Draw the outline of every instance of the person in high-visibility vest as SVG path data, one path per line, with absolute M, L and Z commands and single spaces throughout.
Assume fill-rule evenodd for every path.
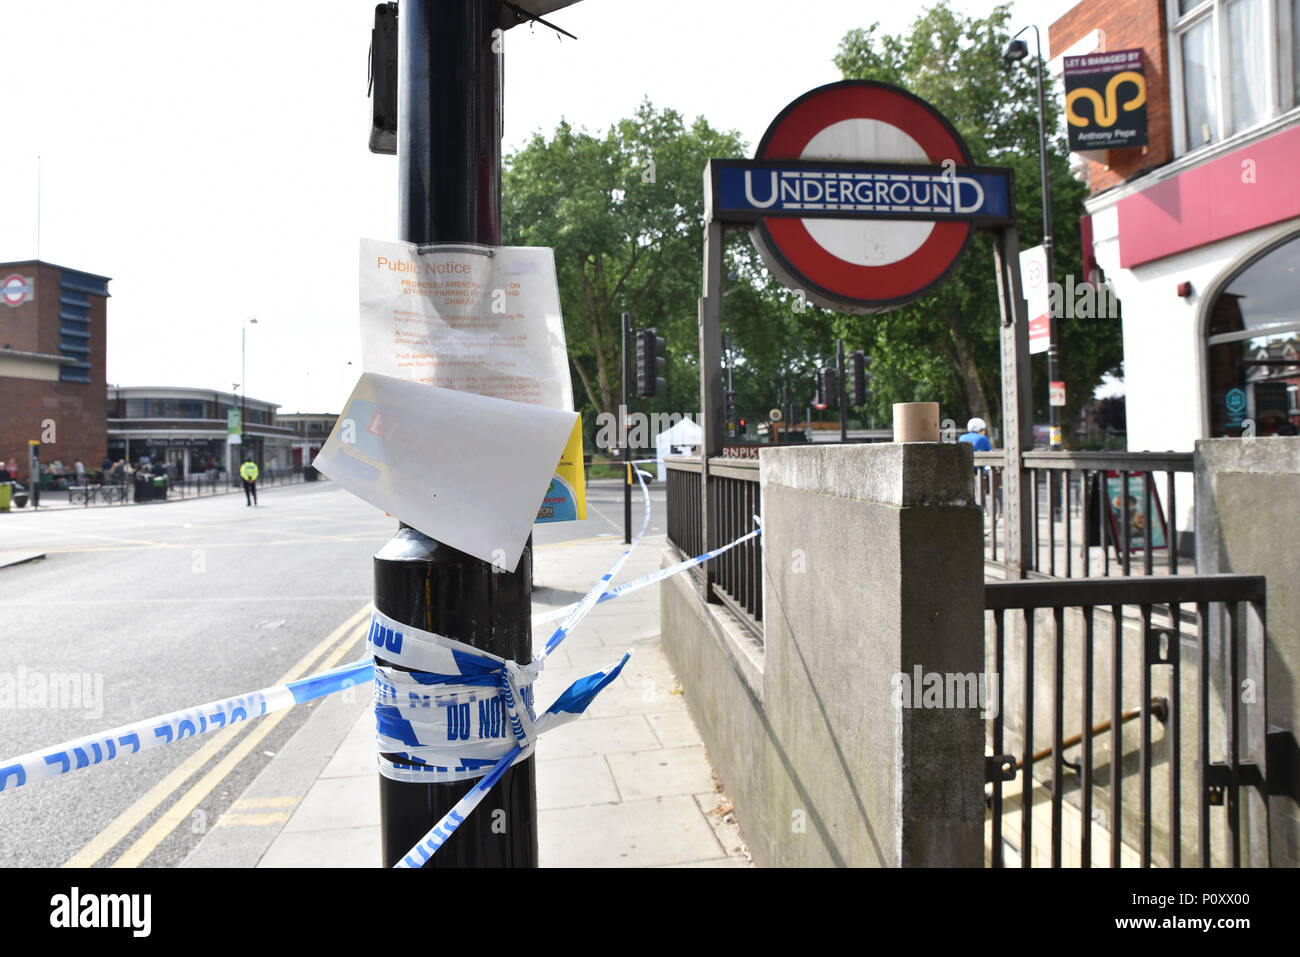
M 259 474 L 259 470 L 255 463 L 250 460 L 242 464 L 239 469 L 239 473 L 242 480 L 246 498 L 246 505 L 253 506 L 257 504 L 256 483 Z

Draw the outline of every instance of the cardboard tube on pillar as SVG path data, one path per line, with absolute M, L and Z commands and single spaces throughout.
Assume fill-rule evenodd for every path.
M 935 402 L 913 402 L 893 404 L 893 442 L 938 442 L 940 438 L 939 404 Z

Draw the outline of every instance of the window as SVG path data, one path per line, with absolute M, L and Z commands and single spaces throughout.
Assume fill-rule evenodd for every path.
M 1300 56 L 1295 55 L 1300 38 L 1300 0 L 1168 0 L 1171 29 L 1170 51 L 1172 64 L 1175 150 L 1178 155 L 1218 142 L 1261 124 L 1300 103 Z
M 1207 362 L 1209 387 L 1210 437 L 1300 435 L 1300 233 L 1264 251 L 1238 270 L 1221 289 L 1212 304 L 1207 327 Z

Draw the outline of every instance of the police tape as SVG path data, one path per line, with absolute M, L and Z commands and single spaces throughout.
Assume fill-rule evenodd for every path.
M 106 731 L 35 751 L 0 763 L 0 792 L 108 762 L 117 758 L 231 726 L 351 687 L 371 679 L 372 663 L 367 659 L 309 677 L 131 723 Z
M 647 473 L 635 469 L 645 503 L 641 526 L 624 551 L 579 602 L 567 609 L 563 621 L 528 666 L 487 654 L 446 637 L 404 626 L 376 613 L 371 642 L 376 647 L 375 682 L 376 719 L 381 731 L 378 741 L 381 774 L 397 780 L 430 780 L 437 782 L 482 778 L 427 832 L 395 866 L 402 868 L 422 867 L 466 819 L 510 766 L 533 755 L 539 734 L 579 717 L 599 692 L 617 677 L 630 656 L 626 653 L 614 666 L 587 675 L 570 685 L 540 717 L 535 717 L 530 687 L 547 659 L 608 591 L 610 583 L 645 534 L 651 515 L 651 503 L 644 479 Z M 378 661 L 382 659 L 409 668 L 418 660 L 436 668 L 430 673 L 410 672 L 400 680 L 427 686 L 452 685 L 442 692 L 446 702 L 438 705 L 439 695 L 414 693 L 407 685 L 405 698 L 383 686 L 395 673 Z M 384 751 L 393 741 L 414 745 L 405 752 Z M 496 694 L 483 693 L 483 685 L 496 684 Z
M 601 596 L 597 603 L 603 603 L 642 589 L 721 555 L 729 550 L 757 537 L 761 534 L 761 519 L 756 514 L 753 518 L 757 528 L 727 544 L 659 570 L 647 574 L 617 587 Z M 574 603 L 533 617 L 532 621 L 535 626 L 565 617 L 578 603 Z
M 297 680 L 131 723 L 0 762 L 0 792 L 104 763 L 116 758 L 228 727 L 373 680 L 380 773 L 400 781 L 454 781 L 481 778 L 445 817 L 396 866 L 417 867 L 427 861 L 472 811 L 510 766 L 534 753 L 538 735 L 579 717 L 599 693 L 618 676 L 631 653 L 613 665 L 574 681 L 539 718 L 533 716 L 532 684 L 547 658 L 597 604 L 640 589 L 717 556 L 761 534 L 761 526 L 731 543 L 611 589 L 609 584 L 646 532 L 652 509 L 642 470 L 636 469 L 644 500 L 643 523 L 630 544 L 581 601 L 533 619 L 534 624 L 565 618 L 533 661 L 523 666 L 449 638 L 409 627 L 374 610 L 367 638 L 374 654 L 400 667 L 377 665 L 369 658 Z

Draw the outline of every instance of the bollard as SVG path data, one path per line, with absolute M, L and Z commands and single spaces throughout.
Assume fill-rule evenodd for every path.
M 498 0 L 409 0 L 400 7 L 398 85 L 400 105 L 398 138 L 400 239 L 415 243 L 466 242 L 499 245 L 501 237 L 500 216 L 501 157 L 500 148 L 501 44 L 491 36 L 501 17 Z M 404 525 L 374 557 L 375 608 L 398 621 L 459 640 L 493 654 L 522 662 L 531 661 L 531 538 L 515 570 L 502 571 Z M 535 772 L 532 758 L 510 767 L 483 806 L 457 830 L 425 867 L 492 866 L 536 867 L 537 861 Z M 380 775 L 381 855 L 386 868 L 395 865 L 476 782 L 425 784 L 393 781 Z

